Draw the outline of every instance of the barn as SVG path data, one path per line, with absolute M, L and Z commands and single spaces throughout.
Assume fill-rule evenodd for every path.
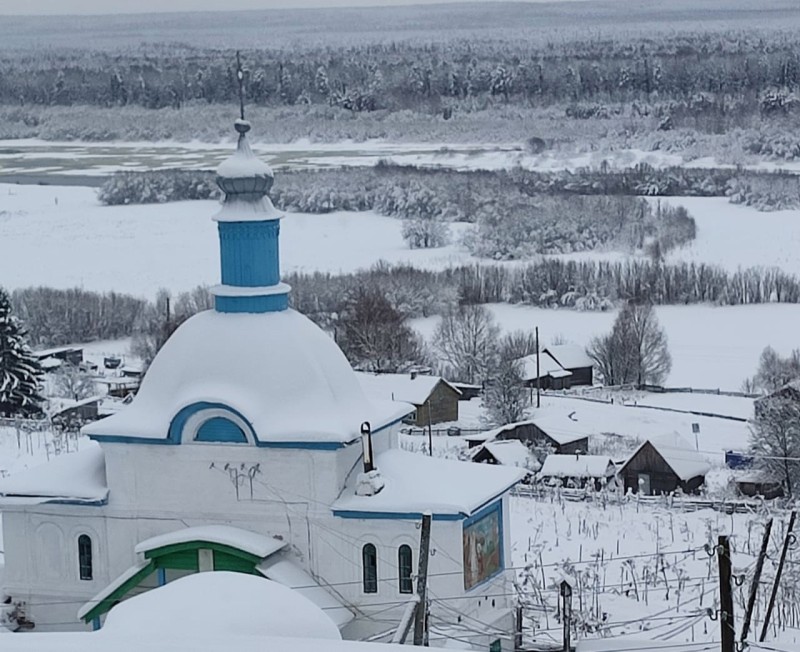
M 572 384 L 572 373 L 564 368 L 548 353 L 542 352 L 537 363 L 537 353 L 519 359 L 523 379 L 526 386 L 531 388 L 538 387 L 543 390 L 555 390 L 568 389 Z
M 518 467 L 530 471 L 534 471 L 539 468 L 539 464 L 526 445 L 517 440 L 501 440 L 497 441 L 489 441 L 471 450 L 472 462 Z
M 679 489 L 686 493 L 697 493 L 705 481 L 705 476 L 710 468 L 709 462 L 684 439 L 676 434 L 649 438 L 643 442 L 621 467 L 618 474 L 625 491 L 641 492 L 646 495 L 658 495 L 672 492 Z
M 613 482 L 616 474 L 616 467 L 614 463 L 609 457 L 597 455 L 566 455 L 552 454 L 546 458 L 537 478 L 546 484 L 557 484 L 568 487 L 582 488 L 593 482 L 595 489 L 599 490 Z
M 543 354 L 549 355 L 558 365 L 571 374 L 570 381 L 572 386 L 589 385 L 593 385 L 593 362 L 584 349 L 579 346 L 572 344 L 564 344 L 560 345 L 554 345 L 547 347 L 543 350 Z
M 475 434 L 468 435 L 464 437 L 471 449 L 490 441 L 497 441 L 518 440 L 532 450 L 538 459 L 542 460 L 548 453 L 559 453 L 570 454 L 585 453 L 588 449 L 588 435 L 578 430 L 569 430 L 557 427 L 552 427 L 548 420 L 537 416 L 533 419 L 509 424 L 490 430 Z
M 363 392 L 370 398 L 376 400 L 393 400 L 412 404 L 417 409 L 410 419 L 413 424 L 419 427 L 457 421 L 459 412 L 460 391 L 441 377 L 414 373 L 406 374 L 374 373 L 356 373 Z

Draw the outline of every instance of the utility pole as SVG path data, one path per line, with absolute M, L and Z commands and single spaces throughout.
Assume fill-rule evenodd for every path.
M 541 389 L 540 376 L 540 359 L 539 336 L 539 330 L 537 325 L 535 328 L 535 336 L 536 358 L 536 407 L 539 408 L 540 406 L 540 393 Z
M 761 575 L 769 541 L 773 522 L 772 518 L 766 524 L 762 540 L 762 543 L 751 586 L 742 630 L 740 640 L 743 644 L 746 640 L 748 635 Z
M 766 636 L 772 611 L 774 607 L 781 576 L 790 543 L 795 538 L 792 532 L 796 517 L 796 512 L 794 509 L 791 513 L 777 570 L 761 633 L 759 638 L 759 642 L 763 642 Z
M 572 586 L 564 579 L 560 585 L 560 594 L 562 601 L 561 605 L 563 633 L 563 652 L 571 652 L 571 630 L 572 608 Z
M 719 570 L 720 594 L 720 608 L 719 619 L 721 631 L 721 652 L 735 652 L 735 636 L 733 606 L 733 599 L 731 579 L 731 563 L 729 539 L 728 535 L 719 535 L 717 551 Z
M 427 591 L 428 562 L 429 556 L 432 513 L 428 511 L 423 514 L 422 520 L 417 585 L 417 594 L 419 599 L 416 609 L 413 644 L 416 646 L 428 645 Z
M 426 403 L 427 409 L 428 432 L 429 450 L 429 456 L 433 457 L 432 446 L 432 425 L 431 408 L 430 399 L 428 399 Z

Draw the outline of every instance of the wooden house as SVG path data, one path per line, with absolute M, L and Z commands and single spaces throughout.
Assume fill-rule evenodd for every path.
M 517 440 L 498 440 L 486 442 L 471 450 L 471 458 L 473 462 L 517 467 L 533 472 L 540 466 L 526 445 Z
M 463 436 L 470 449 L 479 446 L 489 441 L 498 441 L 517 440 L 525 444 L 541 462 L 550 453 L 574 454 L 588 452 L 588 435 L 579 431 L 570 431 L 553 427 L 549 431 L 539 425 L 539 417 L 533 419 L 505 425 L 485 432 Z M 544 423 L 545 428 L 549 425 Z
M 594 483 L 595 489 L 599 490 L 613 483 L 616 475 L 616 465 L 609 457 L 597 455 L 566 455 L 554 454 L 547 457 L 538 474 L 537 478 L 546 484 L 577 488 L 583 488 L 588 484 Z
M 658 495 L 672 492 L 679 489 L 686 493 L 697 493 L 705 481 L 705 476 L 710 467 L 705 458 L 696 451 L 692 445 L 678 435 L 666 435 L 651 438 L 643 442 L 621 467 L 618 474 L 625 491 L 641 492 L 646 495 Z
M 766 407 L 773 401 L 781 399 L 786 399 L 791 401 L 800 402 L 800 381 L 794 381 L 787 384 L 768 395 L 760 397 L 754 401 L 754 412 L 757 419 L 762 416 Z
M 368 398 L 376 400 L 393 400 L 412 404 L 417 409 L 408 421 L 414 425 L 420 427 L 457 421 L 461 392 L 455 387 L 441 377 L 414 373 L 406 374 L 392 374 L 360 372 L 356 374 L 362 389 Z
M 734 473 L 734 481 L 740 494 L 747 497 L 762 497 L 766 499 L 771 499 L 783 497 L 784 493 L 782 484 L 772 477 L 767 472 L 760 470 L 747 470 Z
M 568 389 L 572 384 L 572 373 L 564 368 L 551 356 L 543 351 L 538 357 L 536 353 L 519 359 L 523 380 L 526 386 L 532 388 L 538 387 L 543 390 L 553 390 Z
M 584 349 L 579 346 L 572 344 L 563 344 L 561 345 L 553 345 L 543 349 L 543 353 L 548 355 L 559 364 L 562 368 L 570 373 L 570 386 L 593 385 L 593 362 Z
M 65 346 L 63 347 L 57 347 L 36 351 L 34 353 L 38 360 L 42 361 L 46 359 L 51 358 L 77 366 L 83 362 L 83 349 L 79 347 L 73 347 Z

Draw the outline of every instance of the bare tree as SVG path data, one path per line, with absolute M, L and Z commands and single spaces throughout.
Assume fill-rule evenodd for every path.
M 665 379 L 671 368 L 671 362 L 666 335 L 658 323 L 653 306 L 649 304 L 637 304 L 632 302 L 625 305 L 616 318 L 610 334 L 594 338 L 587 347 L 587 353 L 593 360 L 605 384 L 609 385 L 632 384 L 659 384 Z
M 468 305 L 449 310 L 444 316 L 434 332 L 433 343 L 439 356 L 444 373 L 453 379 L 471 383 L 479 383 L 486 379 L 492 362 L 496 354 L 499 329 L 490 313 L 485 307 L 477 305 Z
M 766 346 L 760 355 L 758 371 L 750 383 L 750 386 L 757 391 L 762 391 L 768 394 L 778 390 L 786 384 L 800 378 L 800 349 L 794 349 L 787 358 L 782 358 L 772 347 Z
M 800 401 L 794 398 L 781 396 L 774 396 L 762 400 L 751 428 L 750 451 L 755 458 L 756 466 L 766 471 L 783 485 L 788 497 L 792 498 L 800 487 Z
M 54 375 L 53 389 L 56 396 L 67 398 L 78 401 L 82 399 L 91 397 L 97 394 L 97 390 L 95 384 L 93 376 L 75 365 L 68 363 L 64 363 L 57 371 Z
M 496 357 L 482 400 L 482 404 L 486 411 L 489 423 L 494 426 L 503 425 L 520 421 L 524 416 L 528 403 L 519 359 L 535 351 L 535 339 L 527 337 L 525 333 L 518 331 L 501 338 Z
M 419 338 L 406 323 L 406 318 L 396 310 L 377 288 L 358 287 L 346 302 L 336 325 L 336 341 L 353 366 L 367 371 L 386 372 L 399 372 L 424 362 L 425 357 L 424 348 Z

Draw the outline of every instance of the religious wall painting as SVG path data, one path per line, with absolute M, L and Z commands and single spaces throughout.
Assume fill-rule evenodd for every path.
M 499 505 L 475 521 L 469 522 L 463 527 L 463 546 L 464 588 L 468 590 L 489 578 L 502 569 L 502 547 L 500 525 L 501 514 Z

